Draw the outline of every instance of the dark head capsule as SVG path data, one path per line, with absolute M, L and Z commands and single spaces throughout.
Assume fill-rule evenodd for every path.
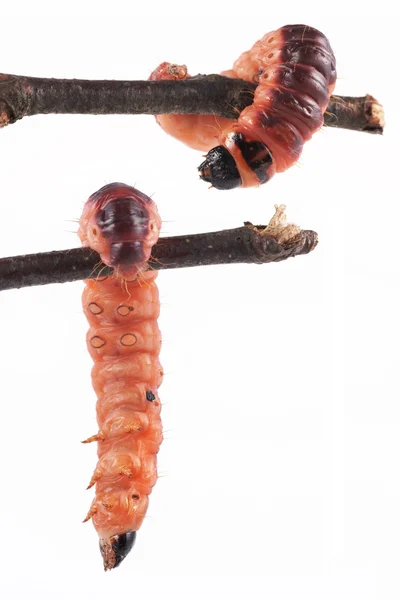
M 105 206 L 96 216 L 96 220 L 103 236 L 111 241 L 122 241 L 143 240 L 147 233 L 149 228 L 149 214 L 148 210 L 139 199 L 133 198 L 122 198 L 111 199 Z
M 99 543 L 105 570 L 110 570 L 119 566 L 130 551 L 135 543 L 136 535 L 136 531 L 131 531 L 126 533 L 113 536 L 109 538 L 102 538 Z
M 211 183 L 213 187 L 223 190 L 232 189 L 241 185 L 241 179 L 234 158 L 224 146 L 221 145 L 211 149 L 208 153 L 204 162 L 199 166 L 200 178 L 205 181 Z

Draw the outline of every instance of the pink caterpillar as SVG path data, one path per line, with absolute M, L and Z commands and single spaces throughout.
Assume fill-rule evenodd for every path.
M 247 187 L 256 186 L 269 181 L 275 173 L 285 171 L 298 160 L 304 144 L 323 125 L 323 115 L 327 107 L 336 82 L 336 62 L 328 40 L 321 32 L 305 25 L 288 25 L 266 35 L 234 63 L 232 70 L 221 72 L 225 76 L 239 78 L 257 83 L 253 103 L 242 111 L 237 122 L 211 115 L 160 115 L 156 117 L 159 124 L 167 132 L 195 149 L 208 152 L 204 162 L 199 167 L 200 177 L 219 189 L 231 189 L 238 186 Z M 189 77 L 185 66 L 163 63 L 151 74 L 150 79 L 185 79 Z
M 98 252 L 103 262 L 115 269 L 115 274 L 104 278 L 87 280 L 82 300 L 84 311 L 90 325 L 87 337 L 88 349 L 95 364 L 92 370 L 92 383 L 98 397 L 97 408 L 98 433 L 84 441 L 97 441 L 99 459 L 89 485 L 96 485 L 96 495 L 85 521 L 91 518 L 100 538 L 100 547 L 106 571 L 118 566 L 130 550 L 146 512 L 149 494 L 157 479 L 156 457 L 162 438 L 158 389 L 162 379 L 162 371 L 158 358 L 162 339 L 157 324 L 160 307 L 156 282 L 157 272 L 146 270 L 152 247 L 158 239 L 161 221 L 153 201 L 138 190 L 125 184 L 115 183 L 103 187 L 89 198 L 84 208 L 78 233 L 83 244 Z

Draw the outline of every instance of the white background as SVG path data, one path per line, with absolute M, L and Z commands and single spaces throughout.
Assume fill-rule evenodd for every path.
M 275 203 L 286 203 L 289 220 L 319 233 L 320 244 L 312 254 L 272 266 L 233 265 L 161 272 L 159 279 L 161 299 L 162 361 L 166 374 L 161 390 L 165 439 L 159 457 L 160 476 L 134 550 L 118 570 L 104 574 L 92 524 L 81 525 L 94 493 L 85 489 L 96 463 L 96 447 L 82 446 L 79 441 L 96 432 L 95 399 L 90 380 L 91 361 L 85 347 L 86 324 L 80 305 L 82 282 L 2 292 L 0 296 L 1 424 L 0 433 L 1 598 L 80 599 L 138 598 L 216 599 L 394 599 L 400 596 L 399 365 L 399 115 L 395 89 L 398 83 L 398 14 L 388 14 L 385 3 L 346 6 L 297 3 L 274 12 L 266 2 L 252 1 L 239 6 L 173 3 L 146 13 L 129 4 L 69 3 L 67 13 L 42 5 L 2 17 L 0 45 L 1 71 L 35 76 L 124 79 L 144 79 L 163 60 L 187 64 L 191 74 L 221 71 L 263 34 L 289 23 L 306 23 L 322 30 L 329 38 L 337 56 L 339 78 L 336 92 L 351 95 L 373 94 L 384 104 L 388 124 L 384 137 L 327 128 L 306 145 L 299 165 L 259 189 L 218 192 L 198 180 L 196 169 L 202 156 L 165 135 L 150 116 L 34 116 L 0 131 L 1 257 L 78 246 L 77 223 L 86 197 L 106 183 L 121 180 L 155 196 L 167 235 L 238 227 L 245 221 L 268 223 Z

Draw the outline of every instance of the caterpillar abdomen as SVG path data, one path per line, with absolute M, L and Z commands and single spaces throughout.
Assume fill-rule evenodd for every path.
M 211 115 L 185 114 L 164 114 L 162 115 L 156 115 L 156 120 L 165 132 L 195 149 L 201 151 L 207 151 L 218 142 L 219 137 L 222 131 L 229 126 L 232 122 L 228 119 Z M 188 73 L 185 65 L 176 65 L 166 62 L 162 62 L 150 75 L 149 80 L 184 80 L 190 77 Z
M 245 187 L 259 185 L 270 180 L 275 173 L 284 171 L 298 160 L 304 144 L 323 124 L 323 114 L 326 109 L 336 81 L 336 70 L 335 59 L 327 38 L 316 29 L 303 25 L 290 25 L 267 34 L 235 62 L 232 71 L 223 74 L 258 83 L 252 104 L 242 111 L 237 121 L 226 125 L 224 120 L 214 118 L 215 126 L 221 128 L 217 146 L 206 148 L 204 144 L 200 144 L 202 150 L 209 150 L 205 160 L 199 167 L 200 177 L 219 189 L 229 189 L 240 186 Z M 185 120 L 186 127 L 190 125 L 190 138 L 183 128 L 171 133 L 193 147 L 199 147 L 189 141 L 195 137 L 196 127 L 199 138 L 201 129 L 207 123 L 200 118 L 196 122 Z M 172 125 L 177 125 L 177 114 L 173 123 L 166 119 L 172 115 L 166 115 L 164 122 L 159 115 L 158 120 L 161 126 L 165 123 L 170 134 Z
M 98 251 L 104 263 L 116 268 L 116 275 L 100 279 L 87 281 L 82 300 L 85 314 L 90 325 L 87 337 L 87 345 L 94 363 L 92 374 L 93 386 L 98 398 L 97 409 L 98 433 L 87 440 L 98 442 L 98 462 L 88 487 L 96 486 L 96 495 L 86 519 L 91 518 L 99 535 L 105 570 L 119 565 L 131 548 L 148 507 L 148 497 L 157 479 L 156 458 L 162 439 L 158 388 L 162 380 L 162 370 L 158 358 L 162 339 L 157 324 L 159 312 L 158 292 L 155 283 L 156 271 L 145 271 L 152 247 L 158 238 L 161 222 L 152 200 L 134 188 L 121 184 L 109 184 L 88 199 L 80 223 L 79 235 L 83 243 Z

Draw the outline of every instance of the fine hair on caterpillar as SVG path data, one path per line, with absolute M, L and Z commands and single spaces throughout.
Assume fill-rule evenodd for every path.
M 240 187 L 258 186 L 270 180 L 275 173 L 283 172 L 298 161 L 304 144 L 323 125 L 323 116 L 336 83 L 336 61 L 328 40 L 320 31 L 305 25 L 287 25 L 264 36 L 248 51 L 243 53 L 234 64 L 232 69 L 220 74 L 257 83 L 253 103 L 242 111 L 236 121 L 210 115 L 157 115 L 156 120 L 166 132 L 196 149 L 208 152 L 199 168 L 200 177 L 213 187 L 224 190 Z M 189 77 L 185 66 L 173 65 L 164 61 L 151 75 L 149 79 L 185 79 Z M 209 126 L 214 122 L 214 129 Z
M 91 519 L 99 535 L 105 571 L 117 567 L 131 549 L 146 513 L 149 495 L 157 479 L 156 456 L 162 440 L 162 431 L 158 390 L 163 374 L 158 358 L 162 339 L 157 324 L 160 304 L 156 284 L 157 271 L 146 269 L 152 247 L 158 240 L 161 222 L 154 202 L 139 190 L 121 183 L 113 183 L 103 187 L 88 199 L 83 210 L 78 233 L 83 245 L 88 246 L 99 253 L 103 264 L 114 268 L 114 275 L 86 280 L 82 300 L 84 311 L 90 326 L 87 336 L 87 346 L 94 363 L 92 371 L 92 383 L 98 399 L 96 408 L 99 431 L 84 442 L 98 442 L 98 462 L 87 488 L 95 487 L 95 497 L 84 521 Z

